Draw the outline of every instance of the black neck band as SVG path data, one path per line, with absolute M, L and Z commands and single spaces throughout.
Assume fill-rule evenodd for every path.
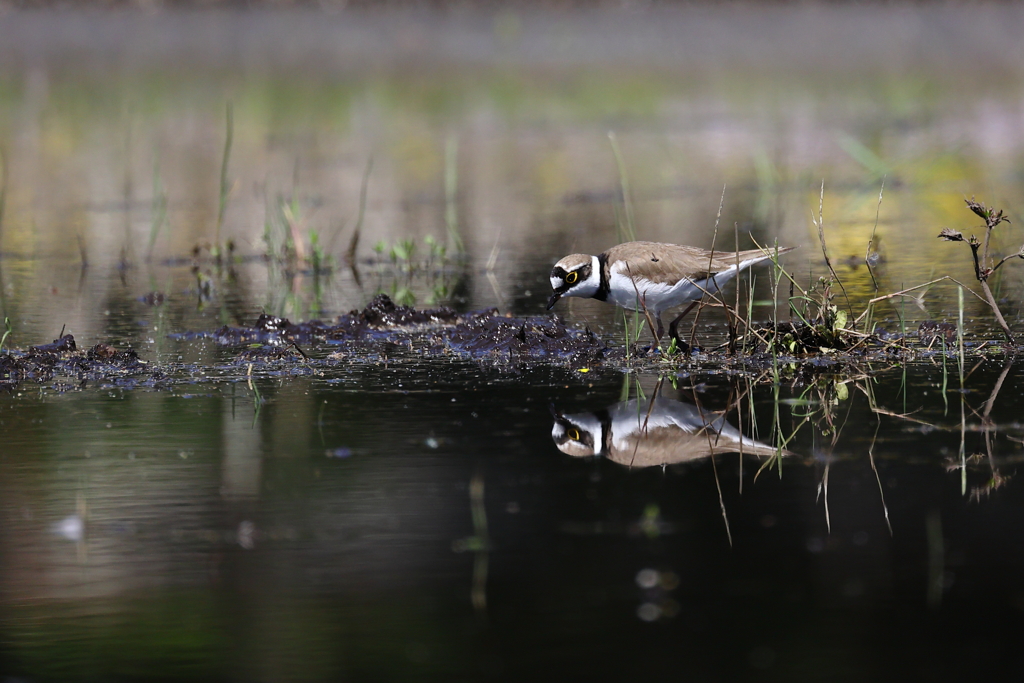
M 595 416 L 601 425 L 602 429 L 602 440 L 600 446 L 600 454 L 606 457 L 610 454 L 612 445 L 612 420 L 609 410 L 605 409 L 594 412 Z
M 608 275 L 606 271 L 607 259 L 607 255 L 603 253 L 598 256 L 599 282 L 599 287 L 593 298 L 602 301 L 607 301 L 610 287 Z

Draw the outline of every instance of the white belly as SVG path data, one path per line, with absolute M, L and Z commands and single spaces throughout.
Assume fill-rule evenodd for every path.
M 642 310 L 643 306 L 638 303 L 642 299 L 646 307 L 652 314 L 657 315 L 664 311 L 701 298 L 705 291 L 713 295 L 724 282 L 730 278 L 731 274 L 721 273 L 713 279 L 700 280 L 695 282 L 685 278 L 674 284 L 657 283 L 638 278 L 635 282 L 626 275 L 613 270 L 610 275 L 608 299 L 621 307 L 632 310 Z

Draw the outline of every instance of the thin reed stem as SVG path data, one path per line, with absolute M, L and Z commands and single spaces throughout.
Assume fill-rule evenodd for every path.
M 220 172 L 219 204 L 215 235 L 215 242 L 213 248 L 215 257 L 219 260 L 221 255 L 222 239 L 222 231 L 227 201 L 230 190 L 228 183 L 228 168 L 233 139 L 233 106 L 229 100 L 226 105 L 226 135 Z
M 608 136 L 615 159 L 619 177 L 625 215 L 625 230 L 619 222 L 619 242 L 636 241 L 636 233 L 629 179 L 614 131 L 609 131 Z

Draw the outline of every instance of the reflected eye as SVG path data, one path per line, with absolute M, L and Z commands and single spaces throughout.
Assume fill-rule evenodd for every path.
M 568 284 L 574 284 L 578 279 L 578 273 L 574 271 L 566 275 L 565 280 Z
M 577 429 L 573 428 L 573 429 L 568 430 L 567 435 L 571 440 L 576 441 L 580 441 L 580 433 Z

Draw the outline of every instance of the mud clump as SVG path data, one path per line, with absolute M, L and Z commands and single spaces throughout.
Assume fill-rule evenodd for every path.
M 45 357 L 56 359 L 60 357 L 65 356 L 76 351 L 76 344 L 73 335 L 67 334 L 48 344 L 29 347 L 29 356 L 37 359 L 41 359 Z
M 920 342 L 929 346 L 937 342 L 941 345 L 950 345 L 956 342 L 957 336 L 957 327 L 954 323 L 929 320 L 921 322 L 917 331 Z
M 171 337 L 189 339 L 212 338 L 220 345 L 231 346 L 262 344 L 276 345 L 307 344 L 331 340 L 335 342 L 360 338 L 380 332 L 392 332 L 421 326 L 453 324 L 461 320 L 461 315 L 449 308 L 420 310 L 407 306 L 396 305 L 386 294 L 379 294 L 361 311 L 355 310 L 339 317 L 335 324 L 330 324 L 316 319 L 298 324 L 277 316 L 261 314 L 252 327 L 236 327 L 224 326 L 212 333 L 187 333 Z
M 444 307 L 434 309 L 420 310 L 407 306 L 396 305 L 386 294 L 378 294 L 361 312 L 353 311 L 347 316 L 342 317 L 353 318 L 356 325 L 362 324 L 373 329 L 381 329 L 431 324 L 455 324 L 460 318 L 459 314 L 450 308 Z
M 290 360 L 295 361 L 302 360 L 307 357 L 298 347 L 294 345 L 288 347 L 276 346 L 260 345 L 244 349 L 235 358 L 235 362 L 240 363 L 271 363 Z
M 34 366 L 21 358 L 7 354 L 0 356 L 0 390 L 6 389 L 7 390 L 13 389 L 21 381 L 31 376 Z
M 22 356 L 11 353 L 0 356 L 0 389 L 11 390 L 24 380 L 47 381 L 57 376 L 69 377 L 83 382 L 91 380 L 124 384 L 135 384 L 139 375 L 144 375 L 147 380 L 161 377 L 162 373 L 149 367 L 145 361 L 141 360 L 133 349 L 119 350 L 109 344 L 99 343 L 85 351 L 78 350 L 74 337 L 68 333 L 50 343 L 31 347 Z
M 262 313 L 252 327 L 222 327 L 210 334 L 198 333 L 187 333 L 179 336 L 188 339 L 194 339 L 207 337 L 212 338 L 219 344 L 225 346 L 236 346 L 262 344 L 285 345 L 293 343 L 308 343 L 325 339 L 330 327 L 321 321 L 316 319 L 300 324 L 293 324 L 288 319 Z
M 559 318 L 508 318 L 493 314 L 479 316 L 457 325 L 446 334 L 446 340 L 450 348 L 473 357 L 488 357 L 510 361 L 537 360 L 551 360 L 567 362 L 571 365 L 585 365 L 601 361 L 609 349 L 589 329 L 574 331 L 567 329 Z
M 345 352 L 331 353 L 330 361 L 357 355 L 393 357 L 396 352 L 424 357 L 450 357 L 453 353 L 472 358 L 504 362 L 552 362 L 577 366 L 597 362 L 605 358 L 608 349 L 590 330 L 578 331 L 568 329 L 559 318 L 521 318 L 501 316 L 495 308 L 463 314 L 446 307 L 422 310 L 396 304 L 385 294 L 378 294 L 365 308 L 340 316 L 333 325 L 316 320 L 296 325 L 284 318 L 263 314 L 252 327 L 223 327 L 211 334 L 191 333 L 177 336 L 187 338 L 213 338 L 219 345 L 248 346 L 236 357 L 235 362 L 287 362 L 309 358 L 299 346 L 322 342 L 335 346 L 348 347 Z

